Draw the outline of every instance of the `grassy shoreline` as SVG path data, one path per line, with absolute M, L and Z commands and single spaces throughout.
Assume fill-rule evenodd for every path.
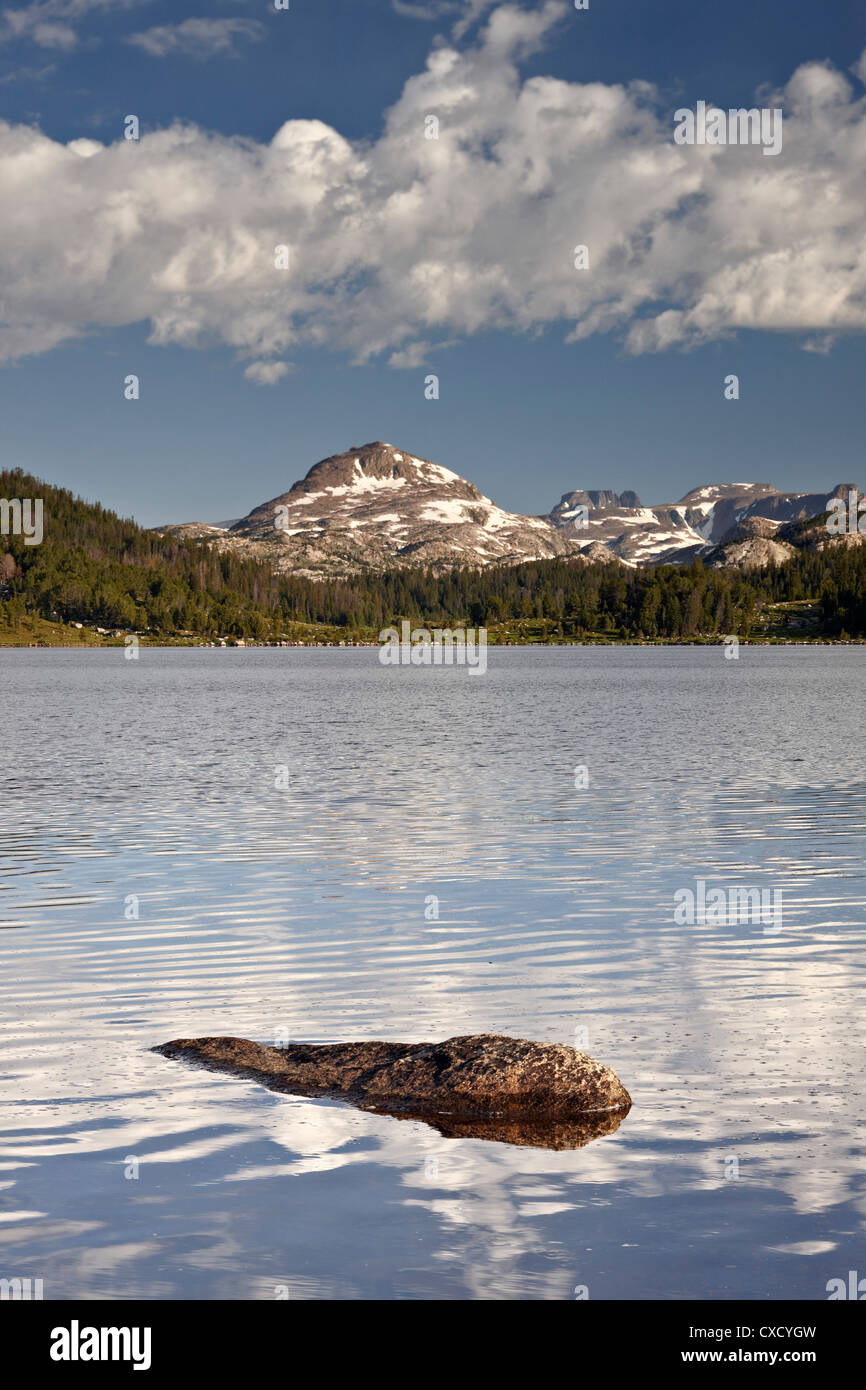
M 279 635 L 268 638 L 234 637 L 212 638 L 186 632 L 137 633 L 140 647 L 192 647 L 196 648 L 310 646 L 342 648 L 379 646 L 377 630 L 347 631 L 330 625 L 290 624 Z M 549 621 L 517 620 L 490 625 L 487 629 L 488 646 L 723 646 L 724 634 L 700 634 L 676 640 L 608 632 L 584 632 L 579 635 L 562 633 Z M 96 626 L 61 623 L 30 616 L 22 618 L 16 625 L 0 629 L 0 648 L 59 648 L 79 650 L 87 648 L 125 647 L 131 632 L 99 630 Z M 748 635 L 737 634 L 742 645 L 864 645 L 866 639 L 818 632 L 816 618 L 806 603 L 776 606 L 765 611 Z

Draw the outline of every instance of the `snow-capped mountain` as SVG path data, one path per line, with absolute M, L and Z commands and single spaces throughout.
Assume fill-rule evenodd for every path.
M 268 559 L 277 572 L 293 572 L 315 577 L 349 576 L 362 570 L 422 566 L 439 573 L 461 565 L 474 567 L 560 557 L 591 563 L 603 560 L 632 566 L 688 562 L 699 555 L 705 564 L 741 567 L 781 562 L 802 542 L 795 524 L 826 512 L 833 497 L 846 496 L 855 485 L 842 483 L 827 493 L 785 493 L 766 483 L 713 484 L 695 488 L 677 502 L 645 507 L 633 491 L 571 490 L 547 516 L 519 515 L 503 510 L 465 478 L 438 464 L 378 440 L 320 460 L 286 492 L 259 505 L 238 521 L 223 525 L 191 523 L 158 529 Z
M 619 558 L 630 564 L 683 563 L 699 555 L 713 563 L 769 563 L 786 558 L 792 551 L 783 544 L 771 543 L 773 529 L 789 522 L 810 518 L 827 510 L 833 497 L 846 496 L 854 484 L 841 484 L 824 494 L 782 493 L 768 483 L 745 483 L 706 485 L 692 490 L 676 503 L 642 507 L 634 494 L 574 492 L 566 494 L 546 519 L 567 533 L 603 543 Z M 770 528 L 747 534 L 736 530 L 752 519 L 763 519 Z M 744 548 L 735 553 L 721 553 L 718 548 L 736 539 Z M 578 510 L 581 505 L 588 507 L 588 516 Z M 634 505 L 625 505 L 625 500 L 634 498 Z M 606 500 L 593 504 L 594 497 Z
M 580 503 L 571 504 L 570 499 L 587 494 L 573 493 L 562 499 L 570 504 L 563 509 L 562 504 L 545 518 L 560 530 L 581 539 L 583 543 L 600 542 L 624 562 L 634 565 L 656 562 L 664 555 L 682 548 L 695 548 L 706 544 L 703 535 L 688 522 L 683 511 L 673 507 L 652 507 L 616 505 L 590 506 L 587 511 L 579 511 Z
M 780 492 L 769 484 L 746 484 L 715 485 L 696 489 L 684 497 L 679 505 L 685 508 L 687 519 L 701 531 L 707 541 L 719 544 L 732 528 L 753 517 L 764 518 L 779 524 L 810 518 L 827 510 L 832 498 L 846 496 L 855 484 L 842 483 L 827 492 L 815 493 Z
M 220 547 L 245 545 L 272 558 L 276 570 L 319 576 L 349 575 L 362 569 L 416 565 L 442 571 L 461 565 L 480 566 L 578 554 L 589 538 L 572 538 L 539 517 L 523 516 L 504 511 L 464 478 L 444 467 L 378 440 L 319 461 L 286 492 L 258 506 L 226 531 L 194 524 L 171 528 L 174 532 L 214 540 Z

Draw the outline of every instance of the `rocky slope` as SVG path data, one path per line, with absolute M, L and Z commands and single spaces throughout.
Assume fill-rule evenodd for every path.
M 421 565 L 439 573 L 458 566 L 480 567 L 564 556 L 586 564 L 601 561 L 638 565 L 689 562 L 699 556 L 706 564 L 747 568 L 783 561 L 802 543 L 798 533 L 782 534 L 783 530 L 826 512 L 832 497 L 846 496 L 853 484 L 840 484 L 829 492 L 813 494 L 782 492 L 767 483 L 715 484 L 693 489 L 677 502 L 647 507 L 633 491 L 577 490 L 564 494 L 555 508 L 544 516 L 517 515 L 503 510 L 464 478 L 442 466 L 378 440 L 321 460 L 287 491 L 254 508 L 244 518 L 225 526 L 194 523 L 158 528 L 228 549 L 245 551 L 269 560 L 276 572 L 292 572 L 316 578 L 345 577 L 364 571 Z
M 715 567 L 735 567 L 742 570 L 781 563 L 796 553 L 796 546 L 785 540 L 783 523 L 761 516 L 748 516 L 730 528 L 719 545 L 704 551 L 701 556 L 703 564 Z
M 362 569 L 399 565 L 425 566 L 439 572 L 461 565 L 480 566 L 579 554 L 588 538 L 572 538 L 540 518 L 505 512 L 464 478 L 439 465 L 377 440 L 322 460 L 286 492 L 258 506 L 225 532 L 195 524 L 169 528 L 176 533 L 211 539 L 221 547 L 243 545 L 272 558 L 276 570 L 319 576 L 349 575 Z
M 568 493 L 546 519 L 558 528 L 606 546 L 615 555 L 630 564 L 687 563 L 698 556 L 706 563 L 746 568 L 780 562 L 793 553 L 797 540 L 778 534 L 783 526 L 825 513 L 833 497 L 846 496 L 854 484 L 840 484 L 824 494 L 785 493 L 766 483 L 736 483 L 703 486 L 692 490 L 676 503 L 649 507 L 623 504 L 624 499 L 636 498 L 634 493 Z M 582 503 L 590 508 L 585 523 L 576 508 Z

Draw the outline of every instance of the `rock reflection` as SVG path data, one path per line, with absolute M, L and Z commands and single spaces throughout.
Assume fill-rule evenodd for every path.
M 569 1120 L 532 1115 L 524 1117 L 502 1116 L 487 1117 L 421 1113 L 376 1109 L 373 1113 L 389 1115 L 394 1118 L 420 1121 L 435 1129 L 445 1138 L 476 1138 L 518 1146 L 557 1150 L 566 1150 L 584 1147 L 595 1139 L 615 1133 L 630 1110 L 626 1107 L 615 1111 L 588 1112 Z

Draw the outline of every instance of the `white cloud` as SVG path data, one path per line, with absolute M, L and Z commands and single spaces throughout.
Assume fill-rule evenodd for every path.
M 428 364 L 428 358 L 431 350 L 429 342 L 419 341 L 410 343 L 400 350 L 392 353 L 388 361 L 389 366 L 399 369 L 417 369 Z
M 0 22 L 0 42 L 26 40 L 50 49 L 69 50 L 77 44 L 78 36 L 75 24 L 93 12 L 112 13 L 133 8 L 147 0 L 35 0 L 30 4 L 18 9 L 4 8 Z
M 245 378 L 259 385 L 274 385 L 290 371 L 290 364 L 283 361 L 272 361 L 262 360 L 251 363 L 244 371 Z
M 862 235 L 862 193 L 866 153 L 866 100 L 828 63 L 806 63 L 772 101 L 785 110 L 783 153 L 767 159 L 757 147 L 675 146 L 672 119 L 649 84 L 570 83 L 541 76 L 521 81 L 516 58 L 539 45 L 570 8 L 561 0 L 531 10 L 497 7 L 472 46 L 436 42 L 424 71 L 410 78 L 376 141 L 354 144 L 320 121 L 288 120 L 266 145 L 179 125 L 131 141 L 58 143 L 30 127 L 0 125 L 0 361 L 42 351 L 91 328 L 150 321 L 152 343 L 197 346 L 219 341 L 269 367 L 297 343 L 347 351 L 358 361 L 386 352 L 396 367 L 422 361 L 426 344 L 489 331 L 536 332 L 553 327 L 575 341 L 603 331 L 620 334 L 632 353 L 687 347 L 747 328 L 801 334 L 811 346 L 866 327 L 866 247 Z M 590 247 L 590 270 L 574 270 L 575 245 Z M 424 139 L 425 116 L 439 116 L 440 139 Z M 276 268 L 278 245 L 290 247 L 289 269 Z M 694 92 L 693 96 L 724 104 L 724 93 Z
M 835 339 L 832 334 L 819 335 L 821 336 L 805 339 L 801 345 L 803 350 L 816 353 L 822 355 L 828 355 L 834 345 Z
M 73 48 L 77 42 L 77 34 L 70 26 L 60 23 L 41 23 L 34 26 L 31 35 L 34 42 L 43 47 L 65 50 Z
M 489 10 L 494 6 L 497 0 L 392 0 L 392 8 L 399 15 L 425 21 L 434 21 L 459 16 L 453 28 L 454 37 L 459 39 Z
M 260 41 L 265 32 L 264 25 L 257 20 L 240 18 L 219 19 L 189 19 L 174 25 L 158 26 L 131 36 L 126 42 L 139 47 L 152 56 L 158 57 L 180 55 L 202 60 L 231 52 L 237 40 Z
M 398 15 L 424 21 L 433 21 L 454 13 L 458 6 L 457 0 L 392 0 L 392 8 Z
M 10 72 L 0 78 L 0 85 L 6 85 L 17 82 L 35 83 L 44 81 L 56 71 L 56 63 L 51 63 L 40 67 L 26 66 Z

